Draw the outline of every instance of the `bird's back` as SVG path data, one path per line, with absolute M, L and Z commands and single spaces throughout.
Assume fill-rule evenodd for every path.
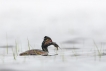
M 31 55 L 48 55 L 48 52 L 43 51 L 38 49 L 31 49 L 33 50 L 29 50 L 19 54 L 21 55 L 19 56 Z

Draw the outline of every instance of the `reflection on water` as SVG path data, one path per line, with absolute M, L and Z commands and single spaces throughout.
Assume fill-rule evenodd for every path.
M 0 71 L 17 71 L 19 70 L 11 69 L 6 68 L 4 69 L 0 69 Z
M 72 48 L 74 47 L 65 47 L 67 48 L 62 48 L 63 51 L 64 49 L 67 50 L 72 50 L 81 49 L 79 48 L 75 48 L 77 47 Z
M 15 46 L 10 45 L 6 46 L 8 45 L 4 46 L 0 46 L 0 48 L 13 48 Z
M 63 43 L 72 44 L 78 44 L 79 42 L 75 40 L 71 40 L 67 41 L 63 42 Z

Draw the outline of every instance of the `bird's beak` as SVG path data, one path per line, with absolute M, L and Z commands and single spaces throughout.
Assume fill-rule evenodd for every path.
M 53 42 L 53 44 L 56 48 L 58 51 L 59 45 L 57 43 Z

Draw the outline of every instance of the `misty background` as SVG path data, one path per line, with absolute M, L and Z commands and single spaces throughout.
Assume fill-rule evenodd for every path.
M 96 37 L 97 39 L 99 38 L 105 40 L 106 32 L 105 34 L 106 26 L 106 1 L 104 0 L 0 0 L 0 40 L 0 45 L 5 45 L 6 43 L 6 37 L 7 35 L 9 45 L 14 43 L 14 40 L 16 40 L 20 42 L 24 42 L 28 39 L 27 38 L 31 41 L 35 41 L 30 43 L 34 43 L 37 41 L 41 42 L 44 36 L 46 35 L 51 37 L 55 40 L 58 40 L 63 38 L 62 35 L 65 38 L 68 38 L 64 36 L 66 35 L 67 35 L 71 37 L 74 36 L 78 36 L 94 38 Z M 12 42 L 9 42 L 10 41 Z

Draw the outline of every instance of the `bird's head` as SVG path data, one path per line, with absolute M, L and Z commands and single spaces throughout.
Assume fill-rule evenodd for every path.
M 52 43 L 52 39 L 50 37 L 46 36 L 44 38 L 44 45 L 46 45 L 50 43 Z
M 42 44 L 42 47 L 47 47 L 51 45 L 54 45 L 56 47 L 57 51 L 59 46 L 54 42 L 53 42 L 51 38 L 47 36 L 45 36 Z

